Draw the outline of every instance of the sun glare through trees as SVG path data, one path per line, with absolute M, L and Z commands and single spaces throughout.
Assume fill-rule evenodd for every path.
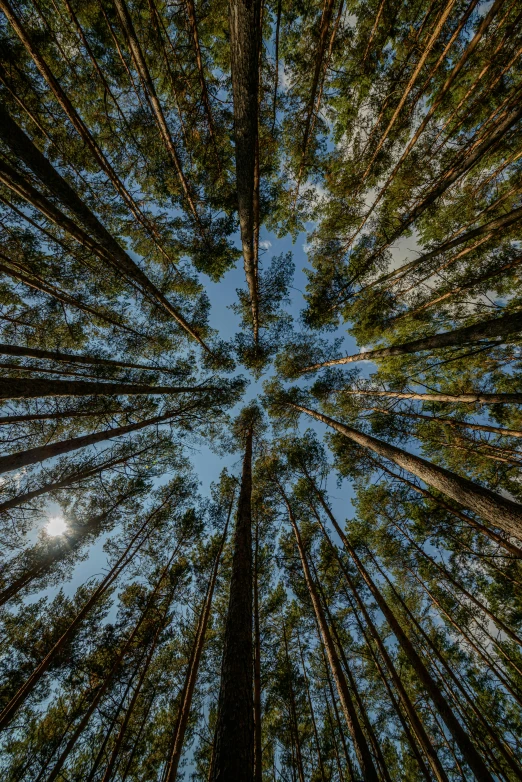
M 1 782 L 511 782 L 522 778 L 522 0 L 0 0 L 0 770 Z

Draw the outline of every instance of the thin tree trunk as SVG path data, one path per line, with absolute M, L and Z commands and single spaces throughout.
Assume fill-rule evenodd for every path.
M 132 749 L 126 766 L 121 779 L 121 782 L 125 782 L 130 772 L 130 769 L 136 753 L 137 752 L 137 748 L 146 724 L 155 699 L 156 692 L 155 689 L 146 709 Z
M 312 699 L 311 697 L 309 683 L 299 634 L 298 627 L 296 632 L 303 674 L 312 723 L 320 771 L 321 779 L 326 782 L 325 770 L 322 756 L 321 747 Z
M 502 344 L 510 337 L 522 331 L 522 311 L 506 314 L 498 318 L 483 321 L 479 323 L 426 337 L 398 345 L 383 348 L 379 348 L 309 366 L 301 370 L 301 374 L 331 366 L 351 363 L 363 360 L 373 360 L 377 358 L 383 358 L 406 355 L 426 350 L 436 350 L 452 346 L 462 346 L 483 340 L 492 340 L 494 345 Z M 502 341 L 498 342 L 500 336 Z
M 141 364 L 137 364 L 95 356 L 64 353 L 57 351 L 52 351 L 35 348 L 14 345 L 0 344 L 0 355 L 6 355 L 24 357 L 31 357 L 60 362 L 85 364 L 98 366 L 106 366 L 119 368 L 138 369 L 160 372 L 173 372 L 177 371 L 166 367 L 160 367 L 148 366 Z
M 116 501 L 106 512 L 91 519 L 82 525 L 66 531 L 60 539 L 52 541 L 53 547 L 47 551 L 42 544 L 38 544 L 29 549 L 25 549 L 23 553 L 24 570 L 20 576 L 0 592 L 0 607 L 15 596 L 25 587 L 33 581 L 48 573 L 53 566 L 80 546 L 84 538 L 94 533 L 99 533 L 105 521 L 115 509 L 126 499 L 131 496 L 131 492 L 127 492 Z
M 150 450 L 154 446 L 147 446 L 147 447 L 119 458 L 108 460 L 95 467 L 90 468 L 72 473 L 60 480 L 45 484 L 39 488 L 17 496 L 0 504 L 0 514 L 20 505 L 44 494 L 74 485 L 78 482 L 98 474 L 117 465 L 125 462 Z
M 451 427 L 457 427 L 496 434 L 503 436 L 522 438 L 522 430 L 514 430 L 482 424 L 477 424 L 452 418 L 445 418 L 434 415 L 430 416 L 414 412 L 410 412 L 399 410 L 390 410 L 383 408 L 368 408 L 381 413 L 391 415 L 396 415 L 426 420 L 429 422 L 435 422 L 442 425 L 448 425 Z
M 347 390 L 343 389 L 342 394 L 353 395 L 375 396 L 400 399 L 410 399 L 429 402 L 446 402 L 454 404 L 481 404 L 485 405 L 502 404 L 522 404 L 522 393 L 486 393 L 478 392 L 454 394 L 438 393 L 426 393 L 402 392 L 375 390 Z
M 287 507 L 290 522 L 294 532 L 305 579 L 314 610 L 323 643 L 325 647 L 333 677 L 336 683 L 343 711 L 352 736 L 362 774 L 366 782 L 378 782 L 378 777 L 368 745 L 360 724 L 339 659 L 333 641 L 324 613 L 315 584 L 312 579 L 308 562 L 297 523 L 290 504 L 283 490 L 280 486 L 279 489 Z
M 169 496 L 164 502 L 150 513 L 134 535 L 122 554 L 105 577 L 98 585 L 90 597 L 68 627 L 33 672 L 15 694 L 4 708 L 0 715 L 0 731 L 6 728 L 19 709 L 44 675 L 50 668 L 57 655 L 74 636 L 77 629 L 101 597 L 113 583 L 124 568 L 134 557 L 153 532 L 153 527 L 146 531 L 150 522 L 161 509 L 166 505 L 170 498 Z M 176 548 L 176 553 L 181 545 L 181 540 Z M 145 535 L 139 540 L 140 536 L 145 530 Z M 131 550 L 137 541 L 134 551 Z
M 464 731 L 428 670 L 380 591 L 364 566 L 333 515 L 323 496 L 319 492 L 318 497 L 324 510 L 327 514 L 342 542 L 372 594 L 424 688 L 432 700 L 459 748 L 475 776 L 481 782 L 494 782 L 490 773 L 466 732 Z
M 190 210 L 199 229 L 203 233 L 203 227 L 195 204 L 194 199 L 183 171 L 181 160 L 176 148 L 169 129 L 146 62 L 131 19 L 125 0 L 113 0 L 133 61 L 149 101 L 161 137 L 174 164 L 175 170 Z
M 168 395 L 182 393 L 197 394 L 216 389 L 208 386 L 155 386 L 136 383 L 72 381 L 67 380 L 34 378 L 0 378 L 0 400 L 15 399 L 27 399 L 49 397 L 107 396 L 148 394 L 155 395 Z
M 124 275 L 143 295 L 147 295 L 171 315 L 185 331 L 191 335 L 205 350 L 210 351 L 201 338 L 134 261 L 124 252 L 92 213 L 90 222 L 100 227 L 95 231 L 96 241 L 85 231 L 34 188 L 26 178 L 2 161 L 0 161 L 0 180 L 10 189 L 37 209 L 49 220 L 57 225 L 95 255 L 103 262 Z M 71 203 L 73 197 L 71 194 L 65 204 L 85 223 L 87 217 L 76 203 Z M 48 162 L 35 146 L 34 156 L 41 155 L 41 168 Z M 53 179 L 48 185 L 54 193 L 58 186 Z M 69 184 L 62 180 L 64 185 L 59 189 L 69 188 Z M 56 178 L 61 176 L 53 169 Z M 105 239 L 105 234 L 111 238 Z M 1 7 L 4 0 L 0 0 Z M 88 230 L 92 230 L 91 224 Z
M 282 4 L 282 0 L 278 0 L 276 21 L 275 38 L 275 77 L 274 84 L 273 107 L 272 133 L 274 131 L 277 114 L 277 98 L 279 78 L 279 48 L 280 28 Z
M 98 443 L 113 439 L 171 419 L 177 415 L 177 411 L 170 411 L 164 414 L 136 423 L 110 429 L 61 441 L 55 443 L 17 452 L 0 458 L 0 474 L 24 467 Z
M 308 408 L 288 402 L 287 404 L 321 421 L 359 445 L 391 461 L 457 502 L 465 506 L 508 534 L 522 537 L 522 506 L 490 490 L 471 481 L 399 448 L 347 426 Z
M 253 597 L 254 595 L 254 731 L 255 735 L 254 748 L 254 782 L 262 782 L 262 736 L 261 713 L 261 653 L 260 630 L 259 605 L 259 520 L 256 519 L 255 533 L 254 568 Z
M 86 727 L 92 715 L 96 710 L 125 658 L 143 623 L 149 614 L 155 598 L 171 565 L 173 560 L 179 549 L 180 544 L 178 544 L 161 574 L 152 593 L 149 597 L 145 607 L 138 621 L 123 647 L 118 653 L 115 660 L 92 702 L 80 721 L 45 782 L 54 782 L 60 774 L 64 764 Z M 164 623 L 173 599 L 175 589 L 173 589 L 165 602 L 165 606 L 158 623 L 158 627 L 153 642 L 154 647 L 159 633 L 164 627 Z
M 334 750 L 336 761 L 337 769 L 339 777 L 339 782 L 344 782 L 344 775 L 342 770 L 342 766 L 340 758 L 338 745 L 337 740 L 335 733 L 335 729 L 333 720 L 327 695 L 325 692 L 324 697 L 325 705 L 326 709 L 326 713 L 328 717 L 328 721 L 332 735 L 332 742 Z M 429 779 L 428 782 L 432 782 Z
M 234 109 L 234 129 L 238 206 L 245 273 L 250 295 L 254 338 L 257 344 L 259 326 L 257 276 L 255 261 L 254 234 L 255 223 L 254 206 L 255 153 L 258 128 L 258 67 L 259 63 L 258 42 L 258 33 L 260 21 L 260 0 L 229 0 L 229 18 L 232 86 Z
M 337 727 L 342 742 L 345 759 L 349 774 L 350 782 L 355 781 L 355 775 L 352 761 L 348 749 L 346 741 L 345 732 L 342 726 L 336 699 L 334 693 L 333 685 L 331 680 L 330 671 L 324 647 L 324 645 L 321 645 L 321 650 L 325 668 L 325 672 L 333 708 L 334 710 Z
M 211 610 L 214 591 L 223 549 L 227 536 L 229 521 L 231 516 L 234 498 L 232 497 L 220 546 L 215 561 L 208 587 L 203 608 L 196 632 L 193 648 L 191 652 L 183 689 L 181 696 L 179 710 L 173 731 L 168 762 L 163 778 L 163 782 L 175 782 L 183 748 L 186 730 L 190 713 L 192 699 L 197 679 L 201 657 L 205 641 L 206 633 Z
M 214 756 L 211 774 L 211 782 L 224 782 L 229 779 L 238 782 L 251 782 L 254 775 L 253 665 L 252 616 L 253 585 L 251 511 L 252 477 L 252 448 L 253 432 L 251 424 L 246 436 L 241 486 L 236 519 L 229 601 L 225 629 L 224 647 L 214 746 Z
M 202 101 L 205 108 L 210 135 L 215 148 L 218 165 L 220 166 L 220 163 L 215 133 L 214 122 L 209 97 L 204 71 L 198 32 L 196 11 L 195 7 L 194 0 L 185 0 L 190 27 L 193 41 L 201 89 Z
M 299 733 L 295 696 L 292 680 L 292 670 L 288 648 L 288 641 L 286 632 L 286 628 L 283 624 L 283 634 L 285 649 L 285 654 L 288 672 L 289 680 L 290 719 L 291 725 L 291 733 L 294 737 L 296 759 L 297 771 L 298 769 L 299 782 L 305 782 L 304 770 Z

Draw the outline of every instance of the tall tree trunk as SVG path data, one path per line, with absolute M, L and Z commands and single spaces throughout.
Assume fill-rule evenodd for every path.
M 312 723 L 318 759 L 321 778 L 323 782 L 326 782 L 326 779 L 321 747 L 311 695 L 304 657 L 299 634 L 298 628 L 296 628 L 297 632 L 296 632 L 304 680 L 307 697 Z
M 254 731 L 255 735 L 254 748 L 254 782 L 262 782 L 262 736 L 261 713 L 261 652 L 260 629 L 259 606 L 259 520 L 256 518 L 255 535 L 254 574 L 253 590 L 254 602 Z
M 327 654 L 330 667 L 338 690 L 339 696 L 345 717 L 352 736 L 362 774 L 365 782 L 378 782 L 378 777 L 368 745 L 360 724 L 339 659 L 333 641 L 324 613 L 315 584 L 312 578 L 308 562 L 297 523 L 291 506 L 284 492 L 280 486 L 280 491 L 287 508 L 290 522 L 294 532 L 305 579 L 324 646 Z
M 309 366 L 301 370 L 301 374 L 330 366 L 346 364 L 359 361 L 407 355 L 427 350 L 436 350 L 453 346 L 462 346 L 484 340 L 491 341 L 495 344 L 500 344 L 522 331 L 522 311 L 509 313 L 502 316 L 448 332 L 444 332 L 398 345 L 367 351 Z M 501 342 L 497 342 L 499 337 L 503 338 Z
M 98 443 L 113 439 L 171 419 L 177 415 L 176 411 L 170 411 L 164 414 L 136 423 L 110 429 L 62 441 L 52 444 L 17 452 L 0 458 L 0 474 L 24 467 Z
M 98 466 L 77 471 L 68 475 L 60 480 L 45 484 L 37 489 L 21 494 L 0 504 L 0 513 L 10 510 L 24 503 L 43 495 L 59 489 L 68 487 L 113 467 L 123 463 L 150 450 L 154 446 L 147 446 L 147 447 L 115 459 L 110 459 L 98 465 Z
M 345 759 L 348 770 L 350 782 L 355 781 L 355 773 L 351 757 L 348 748 L 346 740 L 345 731 L 342 725 L 332 683 L 330 670 L 324 647 L 322 644 L 321 649 L 323 660 L 325 673 L 333 709 L 334 711 L 336 724 L 341 740 Z
M 505 436 L 522 438 L 522 430 L 514 430 L 482 424 L 477 424 L 452 418 L 448 418 L 432 415 L 430 416 L 415 412 L 411 412 L 399 410 L 389 410 L 385 408 L 379 408 L 373 407 L 368 409 L 385 414 L 392 415 L 396 415 L 420 419 L 430 422 L 435 422 L 439 424 L 468 429 L 475 431 L 482 431 Z
M 156 395 L 185 393 L 198 394 L 213 389 L 208 386 L 156 386 L 137 383 L 71 381 L 67 380 L 34 378 L 0 378 L 0 400 L 15 399 L 25 399 L 49 397 L 84 396 L 102 396 L 151 394 Z
M 255 223 L 254 204 L 255 153 L 258 128 L 258 67 L 259 61 L 258 40 L 261 6 L 260 0 L 229 0 L 229 18 L 232 86 L 234 109 L 234 129 L 238 206 L 245 273 L 250 295 L 254 338 L 257 344 L 259 324 L 258 305 L 257 272 L 255 264 L 254 231 Z
M 71 623 L 37 667 L 4 708 L 0 715 L 0 731 L 6 728 L 19 709 L 44 675 L 51 667 L 58 653 L 72 640 L 77 629 L 101 597 L 113 583 L 126 565 L 130 563 L 154 530 L 152 526 L 147 530 L 151 520 L 156 516 L 169 501 L 169 496 L 164 502 L 150 513 L 134 535 L 122 554 L 111 568 L 109 572 L 98 585 L 82 608 L 74 618 Z M 176 548 L 175 553 L 178 551 L 183 541 L 181 539 Z M 139 540 L 144 531 L 145 535 Z
M 121 778 L 121 782 L 125 782 L 130 772 L 131 767 L 138 748 L 139 743 L 147 722 L 151 710 L 155 700 L 156 692 L 154 689 L 153 692 L 143 716 L 140 727 L 132 748 L 124 771 Z
M 203 227 L 189 186 L 183 171 L 181 160 L 171 135 L 146 62 L 128 9 L 125 0 L 113 0 L 125 38 L 138 74 L 151 108 L 161 137 L 172 160 L 182 189 L 190 210 L 199 229 L 203 232 Z
M 4 110 L 0 115 L 0 127 L 5 120 L 8 128 L 5 134 L 5 140 L 21 158 L 89 231 L 94 239 L 41 194 L 19 173 L 3 162 L 0 165 L 0 179 L 8 187 L 30 203 L 48 219 L 64 230 L 103 261 L 126 275 L 174 318 L 184 330 L 194 338 L 207 350 L 206 345 L 182 316 L 104 227 L 95 215 L 81 200 L 71 186 L 54 168 L 40 151 Z
M 288 402 L 290 406 L 321 421 L 359 445 L 372 451 L 383 457 L 392 461 L 400 467 L 415 475 L 424 482 L 468 508 L 494 525 L 511 535 L 522 537 L 522 506 L 446 469 L 431 463 L 404 450 L 347 426 L 308 408 Z
M 211 774 L 211 782 L 252 782 L 254 774 L 253 664 L 252 615 L 253 587 L 251 509 L 252 479 L 252 448 L 253 432 L 251 424 L 246 436 L 241 487 L 238 504 L 234 540 L 229 602 L 225 628 L 224 646 L 214 746 L 214 755 Z
M 191 653 L 180 700 L 179 711 L 174 727 L 167 766 L 163 778 L 163 782 L 175 782 L 183 748 L 185 735 L 191 708 L 192 699 L 197 679 L 201 657 L 205 641 L 206 633 L 211 610 L 214 591 L 223 549 L 227 536 L 229 521 L 231 516 L 234 498 L 232 497 L 220 546 L 215 561 L 208 587 L 202 612 L 199 620 L 193 647 Z
M 176 370 L 165 367 L 157 367 L 137 364 L 95 356 L 64 353 L 59 351 L 53 351 L 15 345 L 0 344 L 0 355 L 7 355 L 21 357 L 26 357 L 39 358 L 52 361 L 76 364 L 84 364 L 98 366 L 105 366 L 119 368 L 144 370 L 158 372 L 175 372 Z
M 445 724 L 474 774 L 477 780 L 481 782 L 494 782 L 493 778 L 473 744 L 470 738 L 463 729 L 444 697 L 438 685 L 432 677 L 382 594 L 364 566 L 334 516 L 320 492 L 318 498 L 349 554 L 367 585 L 421 683 L 435 705 Z
M 389 673 L 389 677 L 392 681 L 418 740 L 427 757 L 433 772 L 438 782 L 448 782 L 448 778 L 444 770 L 417 711 L 404 687 L 401 679 L 376 627 L 354 582 L 340 557 L 338 552 L 326 530 L 318 513 L 312 503 L 311 508 L 326 540 L 337 561 L 350 590 L 355 599 L 370 632 L 375 641 Z M 314 491 L 320 500 L 322 496 L 312 478 L 307 474 L 308 479 Z M 354 612 L 358 623 L 362 630 L 358 614 Z
M 114 662 L 86 712 L 81 719 L 45 782 L 54 782 L 60 775 L 64 764 L 89 722 L 91 717 L 96 710 L 125 659 L 143 623 L 148 616 L 165 577 L 179 548 L 179 544 L 177 545 L 146 603 L 144 610 L 123 647 L 118 653 Z M 166 599 L 152 644 L 153 653 L 159 634 L 164 628 L 166 618 L 174 596 L 175 590 L 175 585 Z M 148 667 L 149 659 L 145 666 Z
M 285 650 L 285 655 L 289 680 L 290 721 L 291 729 L 291 734 L 295 748 L 295 756 L 299 782 L 305 782 L 305 778 L 300 739 L 297 713 L 295 696 L 292 678 L 293 676 L 288 647 L 288 640 L 285 626 L 283 624 L 283 635 Z
M 500 404 L 522 404 L 522 393 L 487 393 L 477 392 L 453 394 L 439 393 L 423 393 L 374 390 L 343 389 L 342 393 L 349 395 L 363 395 L 402 399 L 410 399 L 431 402 L 446 402 L 454 404 L 483 404 L 487 405 Z

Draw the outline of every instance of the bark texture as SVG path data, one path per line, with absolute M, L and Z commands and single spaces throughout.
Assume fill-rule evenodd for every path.
M 225 630 L 224 647 L 213 759 L 210 782 L 252 782 L 254 774 L 253 664 L 253 563 L 251 517 L 252 473 L 252 429 L 247 433 L 243 466 L 241 488 L 238 503 L 234 541 L 229 602 Z

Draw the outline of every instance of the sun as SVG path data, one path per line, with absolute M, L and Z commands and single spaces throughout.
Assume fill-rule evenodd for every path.
M 49 518 L 48 522 L 44 528 L 48 536 L 55 537 L 63 534 L 67 529 L 67 524 L 64 518 L 60 516 L 54 516 Z

